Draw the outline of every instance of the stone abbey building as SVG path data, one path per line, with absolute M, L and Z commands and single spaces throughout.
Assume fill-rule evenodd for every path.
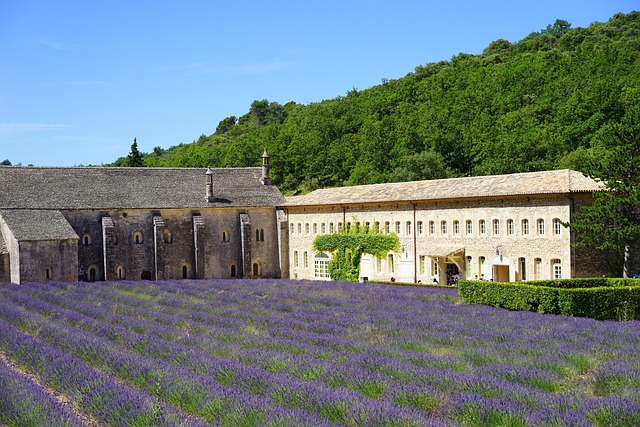
M 592 200 L 592 193 L 602 186 L 578 172 L 567 170 L 320 189 L 303 196 L 285 198 L 270 181 L 268 157 L 265 151 L 262 168 L 208 169 L 80 167 L 0 167 L 0 282 L 22 282 L 121 280 L 150 280 L 196 278 L 270 278 L 327 279 L 330 254 L 313 252 L 312 241 L 317 235 L 341 231 L 343 224 L 357 222 L 383 233 L 397 233 L 402 249 L 383 258 L 364 256 L 361 265 L 361 279 L 433 283 L 445 283 L 453 277 L 506 281 L 595 276 L 608 271 L 602 256 L 574 246 L 576 236 L 565 225 L 579 206 Z
M 286 235 L 281 234 L 281 223 L 286 233 L 286 224 L 279 208 L 286 200 L 269 179 L 268 158 L 265 152 L 262 168 L 208 169 L 79 167 L 0 167 L 0 282 L 24 282 L 165 279 L 197 278 L 272 277 L 288 276 Z

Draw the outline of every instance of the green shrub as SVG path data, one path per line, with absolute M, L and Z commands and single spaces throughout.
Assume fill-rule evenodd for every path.
M 565 315 L 565 316 L 588 317 L 601 320 L 625 320 L 640 319 L 640 279 L 616 279 L 596 278 L 594 279 L 571 279 L 540 281 L 523 283 L 507 283 L 463 280 L 459 282 L 459 295 L 464 302 L 490 305 L 513 310 L 522 310 Z

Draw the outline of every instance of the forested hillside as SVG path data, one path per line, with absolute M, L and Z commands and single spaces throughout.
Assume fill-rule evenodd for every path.
M 504 40 L 495 40 L 479 55 L 460 54 L 446 61 L 419 66 L 403 78 L 382 81 L 380 85 L 363 90 L 353 89 L 343 96 L 306 105 L 291 102 L 284 104 L 266 100 L 253 102 L 247 115 L 222 119 L 213 135 L 202 135 L 197 141 L 143 154 L 144 166 L 191 167 L 233 167 L 258 166 L 264 148 L 270 153 L 272 179 L 283 192 L 308 191 L 314 188 L 455 176 L 512 173 L 569 167 L 580 170 L 592 147 L 610 125 L 620 121 L 631 107 L 640 105 L 640 12 L 614 15 L 607 23 L 595 23 L 587 28 L 572 28 L 568 22 L 559 20 L 515 43 Z M 127 165 L 127 158 L 120 158 L 115 165 Z

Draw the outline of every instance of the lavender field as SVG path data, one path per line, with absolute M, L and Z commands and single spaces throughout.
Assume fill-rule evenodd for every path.
M 640 426 L 640 322 L 607 322 L 459 304 L 456 290 L 346 283 L 273 280 L 245 281 L 210 281 L 140 282 L 0 285 L 0 426 L 509 426 Z

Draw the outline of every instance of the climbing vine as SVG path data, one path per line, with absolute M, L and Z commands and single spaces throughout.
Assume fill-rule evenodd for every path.
M 371 228 L 366 226 L 361 226 L 359 222 L 355 221 L 353 226 L 349 223 L 338 233 L 317 236 L 314 240 L 313 247 L 314 251 L 332 252 L 332 258 L 329 263 L 329 276 L 334 280 L 359 281 L 361 254 L 368 254 L 379 257 L 385 257 L 389 251 L 399 252 L 399 237 L 395 234 L 382 234 L 377 231 L 378 227 Z

